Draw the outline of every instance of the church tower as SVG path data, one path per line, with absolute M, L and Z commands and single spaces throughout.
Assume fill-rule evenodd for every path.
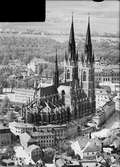
M 88 111 L 93 112 L 95 111 L 95 90 L 94 73 L 94 54 L 92 48 L 91 36 L 90 27 L 90 16 L 88 19 L 88 25 L 87 30 L 85 43 L 84 50 L 83 54 L 81 56 L 81 60 L 79 66 L 79 77 L 82 89 L 83 89 L 84 93 L 85 93 L 90 105 L 90 108 L 92 108 Z
M 68 51 L 66 52 L 65 53 L 64 69 L 64 78 L 65 82 L 70 82 L 74 80 L 78 80 L 78 54 L 76 52 L 76 46 L 75 39 L 74 30 L 73 15 L 72 17 L 72 21 L 70 31 L 70 33 L 68 45 Z
M 55 65 L 55 69 L 53 81 L 55 87 L 56 86 L 57 89 L 59 85 L 59 75 L 58 62 L 57 54 L 57 50 L 56 48 L 56 52 Z

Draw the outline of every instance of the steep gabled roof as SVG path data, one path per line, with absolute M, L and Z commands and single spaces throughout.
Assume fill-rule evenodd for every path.
M 52 85 L 53 86 L 44 87 L 40 88 L 40 95 L 41 97 L 53 95 L 54 93 L 54 95 L 59 93 L 58 92 L 56 86 Z
M 92 141 L 90 143 L 89 141 L 83 151 L 83 153 L 88 152 L 100 152 L 101 150 L 100 146 L 96 145 L 96 143 Z

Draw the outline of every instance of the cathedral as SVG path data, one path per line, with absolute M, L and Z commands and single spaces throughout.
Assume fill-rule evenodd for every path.
M 57 51 L 56 50 L 55 66 L 55 70 L 53 80 L 53 84 L 52 86 L 44 87 L 40 87 L 36 86 L 35 91 L 35 98 L 22 107 L 22 115 L 24 118 L 25 122 L 31 123 L 35 123 L 36 125 L 57 124 L 63 124 L 69 122 L 73 120 L 79 119 L 85 116 L 92 115 L 90 114 L 95 113 L 95 95 L 94 72 L 94 54 L 92 48 L 91 36 L 90 27 L 90 18 L 88 18 L 88 24 L 85 42 L 84 46 L 84 50 L 82 54 L 79 54 L 76 44 L 75 39 L 74 27 L 73 16 L 72 17 L 72 21 L 71 25 L 68 45 L 68 49 L 65 51 L 64 66 L 64 81 L 60 84 L 59 77 L 59 71 L 58 64 Z

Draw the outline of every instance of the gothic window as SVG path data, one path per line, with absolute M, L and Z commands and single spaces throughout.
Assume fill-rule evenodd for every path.
M 65 91 L 63 89 L 61 93 L 62 95 L 63 97 L 65 95 Z
M 86 72 L 84 70 L 83 75 L 83 81 L 86 81 Z
M 68 68 L 67 71 L 67 79 L 70 79 L 70 72 Z
M 62 101 L 64 104 L 65 102 L 65 91 L 63 89 L 61 93 Z

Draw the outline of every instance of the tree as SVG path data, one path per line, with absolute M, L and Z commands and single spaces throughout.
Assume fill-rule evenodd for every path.
M 7 115 L 8 121 L 11 122 L 12 122 L 17 118 L 14 112 L 13 111 L 9 111 Z
M 4 65 L 7 65 L 9 62 L 9 56 L 8 55 L 4 55 L 4 57 L 2 61 L 3 66 Z
M 43 160 L 45 163 L 52 163 L 53 162 L 53 158 L 55 154 L 55 149 L 54 149 L 50 147 L 48 149 L 47 147 L 44 151 Z
M 67 151 L 67 155 L 73 157 L 75 157 L 75 154 L 74 149 L 73 151 L 71 147 L 69 147 Z
M 16 112 L 18 112 L 22 109 L 17 105 L 15 105 L 15 108 L 14 108 Z

